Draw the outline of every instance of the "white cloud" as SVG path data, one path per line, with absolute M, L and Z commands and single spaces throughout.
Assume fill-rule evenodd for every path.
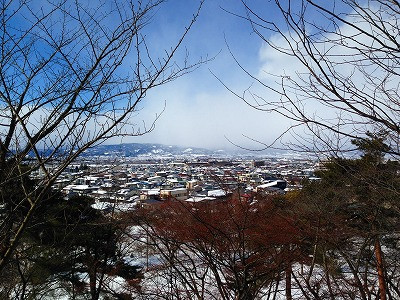
M 383 119 L 391 118 L 396 123 L 400 122 L 400 117 L 393 106 L 398 107 L 396 103 L 388 99 L 396 99 L 398 95 L 398 77 L 391 72 L 390 68 L 398 68 L 397 60 L 390 57 L 391 53 L 378 50 L 380 46 L 368 35 L 362 34 L 352 26 L 342 24 L 335 32 L 327 33 L 323 36 L 313 36 L 320 38 L 314 40 L 312 51 L 316 54 L 317 59 L 327 73 L 331 82 L 335 85 L 340 95 L 352 103 L 353 107 L 368 114 L 375 115 Z M 337 96 L 320 87 L 320 82 L 309 76 L 309 70 L 295 57 L 279 52 L 276 48 L 286 51 L 289 47 L 286 38 L 291 37 L 291 45 L 298 55 L 306 61 L 322 82 L 328 82 L 314 62 L 311 61 L 298 37 L 285 32 L 285 38 L 280 35 L 273 35 L 268 41 L 275 46 L 272 47 L 266 43 L 261 46 L 259 55 L 261 64 L 257 77 L 266 85 L 281 91 L 283 86 L 287 95 L 294 102 L 284 101 L 288 98 L 282 97 L 283 101 L 281 111 L 298 116 L 297 108 L 303 111 L 310 119 L 314 119 L 332 126 L 341 124 L 342 130 L 362 133 L 371 128 L 370 120 L 362 118 L 355 110 L 351 109 L 344 103 L 337 100 Z M 393 42 L 378 33 L 376 29 L 371 28 L 371 24 L 352 14 L 347 20 L 350 24 L 354 24 L 377 37 L 386 44 L 393 44 Z M 264 99 L 270 102 L 281 98 L 267 89 L 264 89 Z M 381 14 L 386 27 L 390 28 L 395 25 L 392 17 Z M 390 70 L 380 67 L 377 61 L 384 62 Z M 376 47 L 376 51 L 370 51 L 371 47 Z M 270 103 L 272 108 L 278 102 Z M 377 8 L 369 7 L 372 11 Z
M 140 138 L 128 139 L 124 141 L 158 142 L 162 143 L 210 148 L 235 148 L 224 136 L 243 146 L 249 146 L 249 140 L 241 135 L 248 135 L 262 141 L 269 141 L 287 127 L 287 122 L 277 116 L 269 115 L 253 109 L 237 98 L 221 86 L 218 90 L 195 92 L 191 90 L 189 81 L 177 81 L 176 83 L 151 95 L 151 99 L 155 100 L 151 105 L 148 101 L 139 118 L 143 118 L 147 123 L 153 120 L 156 112 L 163 106 L 163 100 L 167 99 L 167 106 L 157 123 L 154 131 Z M 246 87 L 235 86 L 236 90 L 243 91 Z

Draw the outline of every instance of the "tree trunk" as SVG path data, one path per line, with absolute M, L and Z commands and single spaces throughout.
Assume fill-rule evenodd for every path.
M 288 300 L 292 300 L 292 296 L 291 289 L 292 291 L 291 280 L 291 274 L 292 270 L 291 265 L 290 263 L 286 268 L 285 273 L 285 285 L 286 299 Z
M 382 300 L 386 300 L 386 286 L 384 274 L 384 270 L 383 255 L 380 243 L 379 238 L 376 238 L 374 247 L 376 259 L 379 285 L 379 299 Z
M 93 269 L 89 269 L 89 284 L 90 290 L 91 300 L 98 300 L 98 296 L 99 296 L 97 292 L 97 287 L 96 272 L 94 269 L 93 271 L 94 267 Z

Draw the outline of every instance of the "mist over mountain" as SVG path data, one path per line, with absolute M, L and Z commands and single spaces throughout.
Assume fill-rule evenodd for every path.
M 168 145 L 153 143 L 122 143 L 124 144 L 98 145 L 93 147 L 85 151 L 81 156 L 86 157 L 104 156 L 109 157 L 165 157 L 177 157 L 182 156 L 203 157 L 201 156 L 210 157 L 215 157 L 222 156 L 220 157 L 235 156 L 248 156 L 271 155 L 273 156 L 282 154 L 283 153 L 271 152 L 267 152 L 249 151 L 238 148 L 237 150 L 229 150 L 221 149 L 213 150 L 195 147 L 185 147 L 173 145 Z
M 112 156 L 135 157 L 140 156 L 161 155 L 172 156 L 184 154 L 211 155 L 213 154 L 213 151 L 207 149 L 201 148 L 193 148 L 183 147 L 171 145 L 167 145 L 151 143 L 122 143 L 124 144 L 104 145 L 99 145 L 89 149 L 84 152 L 83 156 Z

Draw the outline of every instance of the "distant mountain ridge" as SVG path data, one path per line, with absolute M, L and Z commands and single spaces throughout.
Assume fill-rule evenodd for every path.
M 116 156 L 127 157 L 150 156 L 168 156 L 191 155 L 201 156 L 204 155 L 212 155 L 216 153 L 221 150 L 214 151 L 202 148 L 190 147 L 184 147 L 172 145 L 167 145 L 152 143 L 122 143 L 124 144 L 102 145 L 95 146 L 85 151 L 81 156 Z
M 251 157 L 255 158 L 268 156 L 269 157 L 296 156 L 288 152 L 278 151 L 252 151 L 238 148 L 227 150 L 223 149 L 213 150 L 197 147 L 188 147 L 155 143 L 123 143 L 119 144 L 106 144 L 98 145 L 88 149 L 81 154 L 80 157 L 95 157 L 112 158 L 121 157 L 145 159 L 184 157 L 190 158 L 203 157 L 225 158 L 238 157 Z M 54 150 L 50 148 L 39 150 L 40 155 L 44 157 L 50 156 Z M 61 148 L 56 155 L 57 156 L 63 157 L 64 154 Z M 29 152 L 28 157 L 34 158 L 35 156 L 33 152 Z

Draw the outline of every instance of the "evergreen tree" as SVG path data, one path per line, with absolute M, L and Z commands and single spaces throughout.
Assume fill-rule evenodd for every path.
M 78 196 L 65 200 L 58 195 L 46 201 L 40 206 L 37 214 L 41 220 L 34 220 L 33 224 L 26 233 L 27 239 L 33 246 L 25 259 L 33 261 L 31 266 L 35 276 L 44 280 L 56 279 L 60 285 L 69 283 L 71 287 L 70 291 L 72 296 L 83 294 L 89 294 L 91 299 L 99 299 L 101 294 L 106 294 L 121 298 L 122 294 L 107 287 L 105 281 L 108 276 L 120 276 L 128 282 L 134 282 L 141 277 L 140 267 L 127 264 L 124 260 L 124 255 L 119 248 L 119 239 L 123 233 L 124 227 L 111 217 L 104 216 L 102 212 L 91 207 L 94 199 L 84 196 Z
M 318 174 L 322 180 L 315 182 L 308 182 L 300 194 L 300 202 L 301 210 L 307 212 L 303 219 L 314 228 L 316 238 L 314 242 L 315 249 L 319 250 L 320 264 L 327 253 L 340 253 L 351 268 L 356 285 L 362 298 L 367 298 L 370 291 L 361 282 L 360 269 L 366 271 L 374 266 L 378 284 L 375 295 L 381 299 L 386 299 L 389 278 L 396 278 L 387 274 L 382 243 L 388 241 L 392 244 L 397 242 L 396 231 L 400 220 L 398 194 L 400 190 L 400 182 L 398 174 L 399 168 L 398 162 L 385 161 L 385 153 L 390 152 L 390 147 L 385 144 L 385 135 L 380 133 L 376 134 L 368 133 L 368 139 L 352 141 L 361 152 L 361 158 L 354 159 L 333 158 Z M 390 250 L 390 245 L 386 244 L 384 248 Z

